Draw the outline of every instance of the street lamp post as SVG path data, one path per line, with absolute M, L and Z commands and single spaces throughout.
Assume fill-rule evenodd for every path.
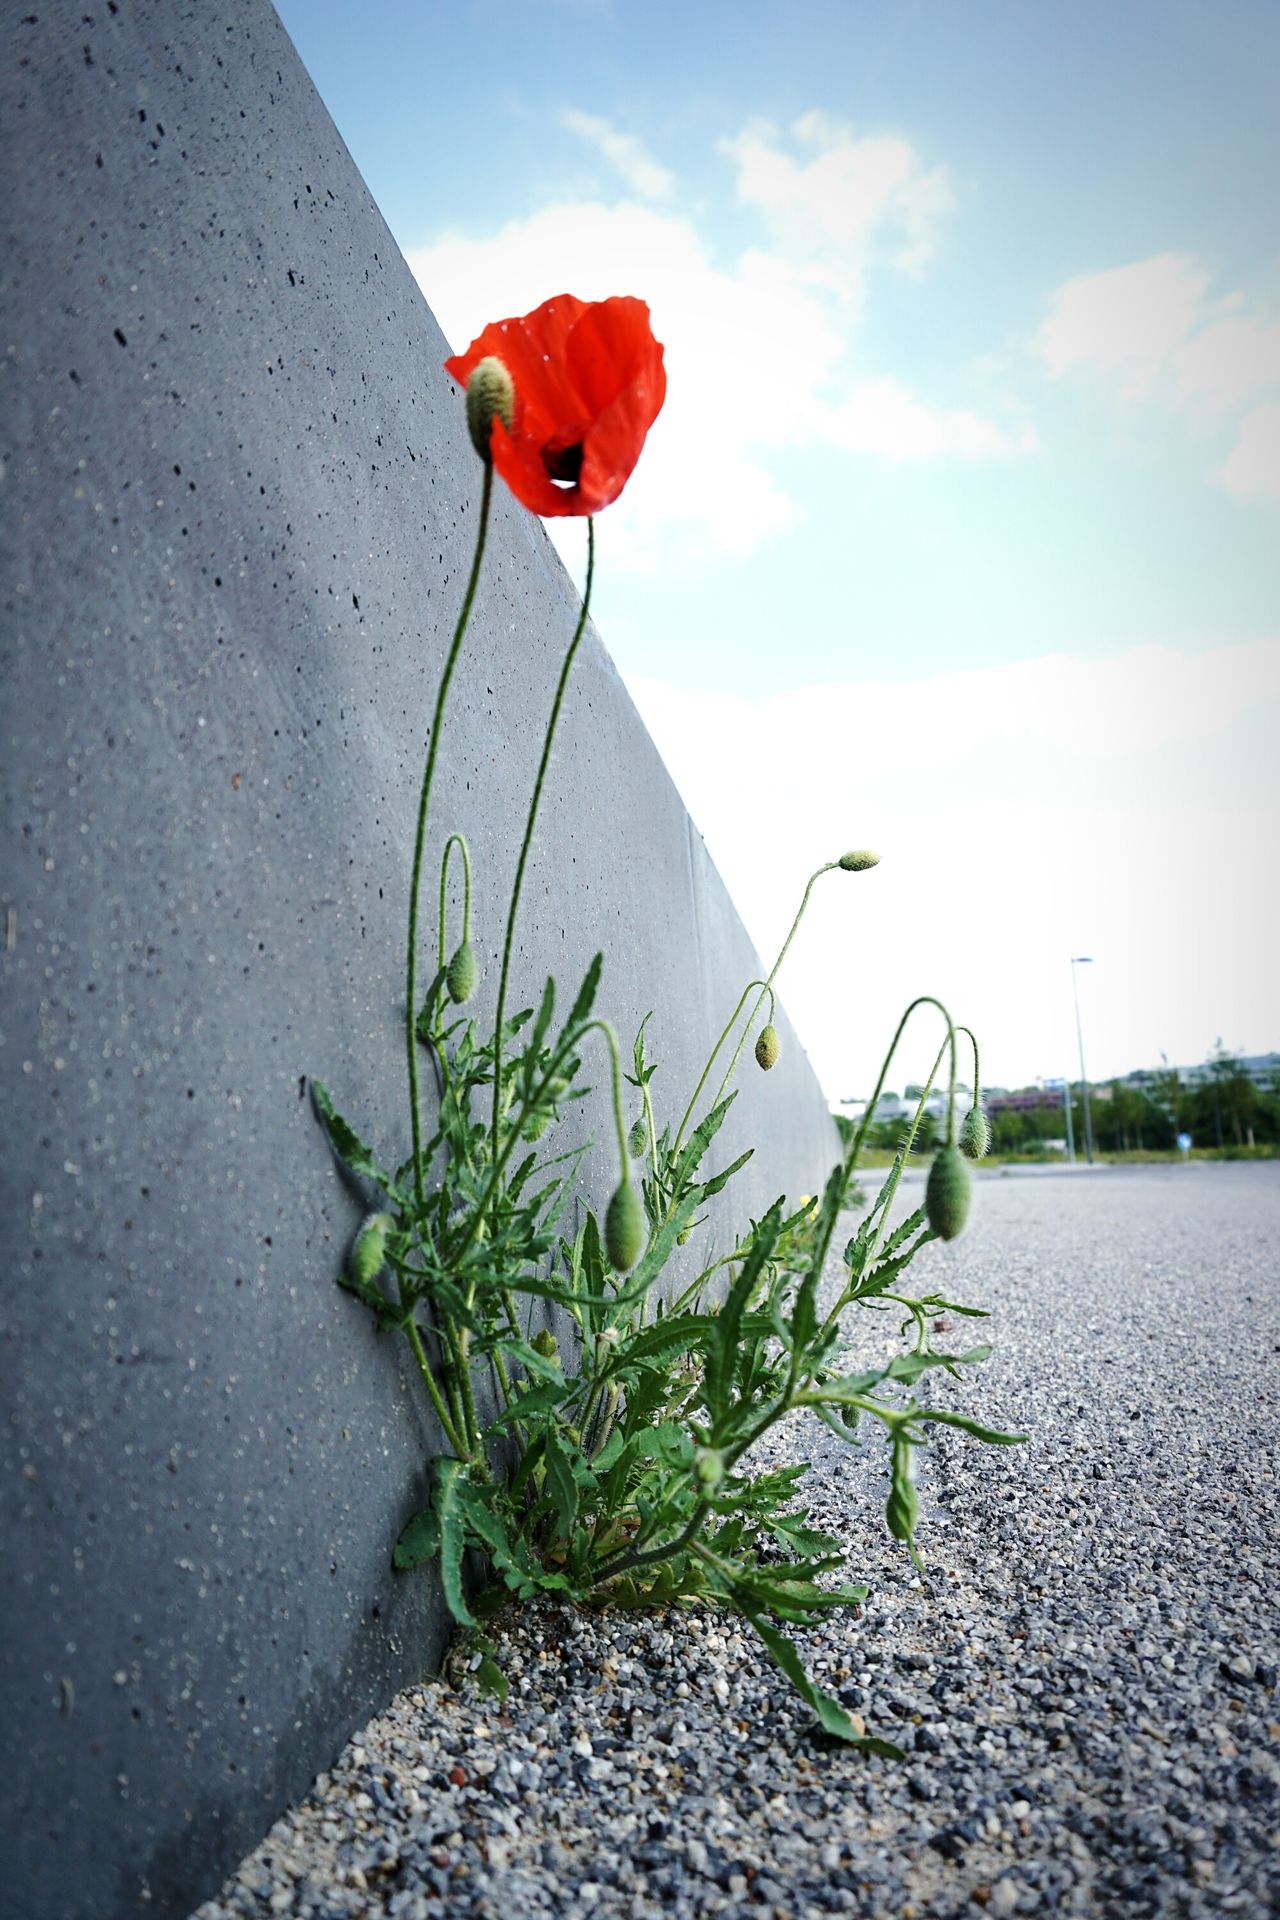
M 1093 1164 L 1093 1137 L 1089 1099 L 1089 1092 L 1084 1055 L 1076 969 L 1077 965 L 1093 963 L 1090 956 L 1073 956 L 1071 960 L 1073 992 L 1077 1028 L 1082 1094 L 1086 1158 L 1089 1164 Z
M 1074 1133 L 1070 1085 L 1069 1078 L 1062 1081 L 1067 1141 L 1068 1163 L 1074 1166 L 1075 1160 Z

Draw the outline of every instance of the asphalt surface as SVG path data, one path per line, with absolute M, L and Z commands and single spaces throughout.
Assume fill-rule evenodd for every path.
M 920 1256 L 914 1286 L 990 1309 L 987 1323 L 957 1321 L 946 1337 L 967 1346 L 979 1327 L 997 1350 L 959 1383 L 929 1376 L 932 1399 L 1029 1435 L 1023 1447 L 992 1449 L 941 1425 L 920 1464 L 922 1578 L 883 1531 L 884 1451 L 846 1448 L 811 1423 L 779 1437 L 778 1454 L 808 1458 L 812 1518 L 849 1541 L 852 1573 L 872 1587 L 861 1616 L 835 1615 L 802 1641 L 811 1672 L 908 1753 L 902 1763 L 866 1758 L 815 1739 L 812 1716 L 764 1659 L 749 1629 L 709 1616 L 589 1616 L 542 1606 L 503 1615 L 494 1639 L 513 1686 L 505 1707 L 437 1681 L 407 1691 L 357 1741 L 199 1916 L 435 1916 L 747 1914 L 801 1920 L 836 1911 L 926 1920 L 973 1914 L 1264 1915 L 1280 1908 L 1280 1514 L 1275 1476 L 1280 1413 L 1280 1167 L 1273 1163 L 1109 1169 L 1033 1179 L 985 1174 L 964 1236 Z M 897 1317 L 867 1319 L 859 1344 L 892 1345 Z

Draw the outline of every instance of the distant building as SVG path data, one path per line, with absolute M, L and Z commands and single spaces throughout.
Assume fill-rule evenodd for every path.
M 1172 1071 L 1183 1086 L 1194 1087 L 1210 1082 L 1214 1077 L 1213 1062 L 1205 1061 L 1192 1066 L 1169 1068 L 1135 1070 L 1122 1078 L 1120 1084 L 1133 1087 L 1143 1092 L 1149 1091 Z M 1238 1065 L 1254 1085 L 1265 1090 L 1271 1090 L 1280 1084 L 1280 1053 L 1272 1052 L 1265 1054 L 1239 1057 Z

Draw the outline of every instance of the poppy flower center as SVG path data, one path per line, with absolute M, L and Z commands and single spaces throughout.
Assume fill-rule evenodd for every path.
M 584 448 L 581 439 L 570 444 L 560 445 L 552 443 L 542 449 L 542 459 L 549 477 L 555 482 L 569 486 L 576 486 L 580 480 L 584 454 Z

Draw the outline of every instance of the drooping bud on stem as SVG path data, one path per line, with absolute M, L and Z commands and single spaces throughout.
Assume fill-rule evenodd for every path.
M 983 1159 L 991 1147 L 991 1130 L 989 1120 L 983 1110 L 979 1050 L 976 1035 L 967 1026 L 958 1026 L 956 1032 L 966 1034 L 972 1044 L 974 1068 L 972 1105 L 961 1125 L 959 1136 L 960 1150 L 971 1160 Z
M 515 390 L 511 376 L 504 362 L 494 355 L 480 361 L 471 374 L 466 391 L 466 410 L 469 433 L 477 452 L 486 463 L 491 459 L 491 430 L 494 417 L 500 418 L 508 431 L 512 430 L 515 405 Z
M 877 852 L 865 849 L 848 851 L 841 856 L 837 864 L 845 872 L 858 872 L 867 870 L 879 864 L 880 856 Z
M 644 1116 L 636 1118 L 629 1132 L 627 1144 L 630 1157 L 634 1159 L 644 1158 L 648 1145 L 648 1132 Z
M 469 940 L 464 939 L 454 954 L 446 973 L 446 988 L 450 998 L 456 1004 L 463 1004 L 474 992 L 478 979 L 478 966 L 474 950 Z
M 624 1180 L 615 1190 L 607 1208 L 605 1224 L 605 1248 L 610 1264 L 616 1272 L 626 1272 L 635 1265 L 643 1248 L 645 1229 L 643 1208 L 639 1196 L 629 1181 Z
M 985 1157 L 991 1146 L 991 1128 L 987 1117 L 980 1107 L 975 1105 L 966 1114 L 959 1130 L 958 1141 L 961 1152 L 970 1160 L 979 1160 Z
M 926 1185 L 925 1206 L 928 1225 L 939 1238 L 949 1241 L 958 1236 L 964 1226 L 970 1202 L 970 1177 L 966 1163 L 955 1145 L 949 1142 L 939 1148 L 932 1163 Z
M 357 1284 L 365 1288 L 374 1281 L 384 1266 L 388 1234 L 394 1223 L 391 1215 L 386 1213 L 373 1213 L 366 1218 L 357 1234 L 349 1256 L 349 1271 Z
M 755 1056 L 758 1066 L 764 1071 L 770 1071 L 778 1060 L 780 1053 L 780 1042 L 776 1029 L 771 1023 L 762 1029 L 755 1046 Z

